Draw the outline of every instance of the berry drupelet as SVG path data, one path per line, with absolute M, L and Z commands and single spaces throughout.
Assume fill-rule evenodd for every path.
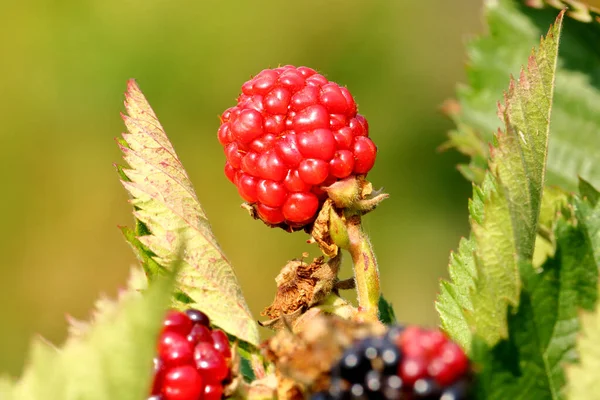
M 171 309 L 165 317 L 162 330 L 158 339 L 157 354 L 154 360 L 154 376 L 150 400 L 220 400 L 223 393 L 223 383 L 229 380 L 232 355 L 227 336 L 223 331 L 210 328 L 210 320 L 203 312 L 193 309 L 188 309 L 185 313 Z
M 357 106 L 349 91 L 307 67 L 287 66 L 264 70 L 244 84 L 236 106 L 228 109 L 221 115 L 221 125 L 218 131 L 218 138 L 224 149 L 226 157 L 225 174 L 237 187 L 242 198 L 252 205 L 259 218 L 269 225 L 299 228 L 311 223 L 315 218 L 322 203 L 328 195 L 321 189 L 339 180 L 356 175 L 366 175 L 374 165 L 377 148 L 370 138 L 366 119 L 357 112 Z
M 312 400 L 366 399 L 373 400 L 468 400 L 470 371 L 468 358 L 459 346 L 450 340 L 439 330 L 428 330 L 412 326 L 405 329 L 401 327 L 392 327 L 384 337 L 365 338 L 345 351 L 330 373 L 331 379 L 329 390 L 314 394 Z

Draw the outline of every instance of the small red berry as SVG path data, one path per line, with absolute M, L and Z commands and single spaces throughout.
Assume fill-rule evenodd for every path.
M 195 325 L 187 336 L 187 341 L 193 345 L 201 341 L 204 342 L 212 342 L 211 331 L 207 327 L 203 325 L 199 324 Z
M 334 137 L 336 141 L 337 148 L 343 150 L 351 150 L 352 143 L 354 139 L 354 135 L 352 131 L 349 127 L 346 126 L 341 128 L 334 133 Z
M 248 143 L 263 134 L 262 125 L 262 115 L 258 111 L 251 109 L 246 109 L 241 111 L 239 116 L 233 121 L 230 127 L 233 138 L 242 143 Z
M 203 391 L 203 380 L 199 372 L 192 365 L 185 365 L 183 366 L 175 367 L 167 371 L 164 378 L 163 394 L 166 400 L 185 400 L 198 399 Z
M 434 371 L 430 375 L 441 385 L 448 385 L 455 381 L 458 378 L 464 375 L 468 369 L 468 359 L 460 347 L 456 344 L 452 342 L 446 342 L 443 347 L 437 358 L 432 363 L 441 364 L 437 369 L 433 367 Z
M 279 139 L 275 145 L 275 149 L 277 153 L 288 167 L 295 167 L 303 160 L 303 156 L 300 151 L 298 147 L 297 135 L 294 133 L 289 133 Z
M 339 150 L 335 155 L 329 164 L 329 168 L 330 172 L 334 177 L 339 178 L 345 178 L 349 176 L 352 172 L 354 167 L 354 157 L 353 153 L 347 150 Z
M 277 225 L 284 222 L 285 218 L 281 209 L 279 208 L 273 208 L 259 202 L 256 207 L 257 212 L 260 218 L 267 223 L 273 225 Z
M 298 113 L 293 120 L 292 127 L 297 133 L 302 132 L 315 130 L 321 128 L 329 128 L 329 116 L 325 107 L 318 105 L 312 105 L 298 112 Z
M 285 187 L 288 192 L 308 192 L 311 190 L 312 186 L 301 179 L 300 175 L 298 170 L 294 169 L 295 170 L 289 170 L 287 175 L 283 183 Z
M 265 98 L 265 111 L 271 114 L 286 114 L 290 101 L 291 97 L 291 93 L 289 89 L 282 87 L 277 87 L 270 91 Z
M 218 384 L 207 384 L 204 389 L 204 393 L 202 399 L 205 400 L 220 400 L 223 394 L 223 389 L 222 385 Z
M 154 373 L 152 385 L 151 394 L 160 394 L 164 382 L 164 378 L 165 370 L 164 364 L 159 358 L 155 357 L 153 360 L 154 368 Z
M 336 144 L 335 139 L 331 130 L 322 128 L 311 131 L 301 132 L 297 134 L 298 138 L 298 147 L 303 156 L 307 158 L 314 158 L 329 161 L 335 153 L 336 149 Z
M 294 111 L 298 111 L 302 110 L 310 105 L 318 103 L 319 92 L 319 88 L 312 86 L 307 86 L 293 95 L 291 99 L 291 103 L 290 108 Z
M 175 332 L 181 335 L 187 335 L 191 329 L 193 324 L 189 317 L 185 313 L 175 310 L 168 311 L 163 323 L 163 332 L 169 331 L 170 332 Z
M 211 333 L 214 344 L 214 348 L 222 354 L 226 359 L 230 359 L 232 355 L 231 350 L 229 345 L 229 341 L 227 335 L 223 331 L 219 330 L 213 330 Z
M 269 180 L 262 180 L 258 182 L 257 191 L 257 198 L 260 203 L 268 206 L 276 208 L 282 206 L 287 196 L 287 192 L 283 183 Z
M 245 173 L 255 177 L 258 173 L 258 165 L 259 157 L 257 153 L 253 152 L 248 152 L 242 157 L 241 162 L 241 168 L 239 173 Z
M 296 224 L 305 223 L 313 218 L 319 206 L 319 201 L 316 195 L 312 193 L 300 192 L 302 193 L 291 193 L 288 197 L 282 208 L 283 214 L 286 220 Z
M 226 110 L 221 116 L 221 125 L 218 131 L 218 138 L 225 150 L 226 160 L 225 173 L 228 179 L 236 185 L 242 198 L 254 207 L 259 218 L 270 225 L 285 225 L 299 228 L 314 221 L 320 206 L 328 196 L 322 189 L 338 180 L 368 173 L 375 163 L 376 147 L 368 137 L 369 129 L 366 119 L 357 112 L 356 103 L 348 90 L 309 68 L 286 65 L 275 69 L 266 69 L 242 85 L 242 93 L 238 98 L 237 105 Z M 315 197 L 291 196 L 296 193 L 316 194 Z
M 242 174 L 238 179 L 238 192 L 246 201 L 251 202 L 256 202 L 258 197 L 257 192 L 257 179 L 250 175 L 246 174 Z
M 419 379 L 427 377 L 427 361 L 422 358 L 407 358 L 402 361 L 399 370 L 399 375 L 402 379 L 405 384 L 412 385 Z
M 377 149 L 373 142 L 369 138 L 362 136 L 360 136 L 355 138 L 353 149 L 355 159 L 354 172 L 358 174 L 363 174 L 369 171 L 373 166 L 375 161 Z
M 437 330 L 424 330 L 420 339 L 420 345 L 428 356 L 432 356 L 436 354 L 442 350 L 448 342 L 447 338 L 441 331 Z
M 226 176 L 232 183 L 236 184 L 237 178 L 237 174 L 239 170 L 238 170 L 233 167 L 227 162 L 225 165 L 224 170 Z
M 336 84 L 329 83 L 322 86 L 320 96 L 320 101 L 327 109 L 330 113 L 335 114 L 345 114 L 348 110 L 348 105 L 340 87 Z
M 209 343 L 201 342 L 196 345 L 194 352 L 194 357 L 196 368 L 208 382 L 219 383 L 227 377 L 229 370 L 227 363 L 223 355 Z
M 258 177 L 275 181 L 281 181 L 285 178 L 288 169 L 284 162 L 275 151 L 272 149 L 267 151 L 260 156 L 258 160 Z
M 307 184 L 316 185 L 323 183 L 327 177 L 329 173 L 329 166 L 327 162 L 322 160 L 316 159 L 304 159 L 300 164 L 298 170 L 300 178 Z
M 166 366 L 181 365 L 188 363 L 192 360 L 192 348 L 190 344 L 186 339 L 186 337 L 174 332 L 168 331 L 162 333 L 159 339 L 158 351 L 158 355 L 162 361 Z

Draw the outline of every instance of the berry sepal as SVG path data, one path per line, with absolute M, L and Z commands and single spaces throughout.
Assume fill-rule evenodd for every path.
M 334 183 L 326 189 L 329 197 L 325 202 L 315 222 L 311 233 L 314 240 L 325 254 L 329 256 L 337 255 L 340 248 L 349 252 L 352 258 L 359 306 L 359 318 L 377 320 L 378 316 L 378 305 L 380 294 L 379 272 L 376 258 L 369 239 L 362 229 L 361 222 L 361 216 L 372 210 L 389 196 L 385 193 L 379 192 L 373 192 L 371 183 L 361 177 L 353 177 Z

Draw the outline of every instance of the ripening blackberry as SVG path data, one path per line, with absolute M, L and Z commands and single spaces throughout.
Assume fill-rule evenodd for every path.
M 329 390 L 314 394 L 311 400 L 339 400 L 354 399 L 379 400 L 469 400 L 470 372 L 468 358 L 459 346 L 450 340 L 439 330 L 428 330 L 412 326 L 407 328 L 391 327 L 384 337 L 374 337 L 361 340 L 345 351 L 340 360 L 331 368 Z
M 357 113 L 357 104 L 348 89 L 328 80 L 311 68 L 287 65 L 273 69 L 266 69 L 242 85 L 242 91 L 235 106 L 228 109 L 222 114 L 218 137 L 226 156 L 225 173 L 229 180 L 235 184 L 241 197 L 252 205 L 258 217 L 268 225 L 301 228 L 311 223 L 315 218 L 327 194 L 321 189 L 339 180 L 359 175 L 366 175 L 374 165 L 377 151 L 375 144 L 369 137 L 368 123 L 364 117 Z
M 230 377 L 230 371 L 232 355 L 227 336 L 223 331 L 210 328 L 210 320 L 203 312 L 193 309 L 188 309 L 185 313 L 171 309 L 165 317 L 162 330 L 158 340 L 157 355 L 154 359 L 154 376 L 149 400 L 218 400 L 222 398 L 224 384 Z

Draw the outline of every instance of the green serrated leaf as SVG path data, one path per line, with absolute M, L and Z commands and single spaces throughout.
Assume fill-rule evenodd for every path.
M 207 313 L 213 322 L 234 336 L 256 345 L 259 341 L 258 327 L 249 310 L 231 265 L 220 248 L 212 232 L 206 215 L 199 202 L 186 172 L 183 167 L 156 116 L 135 82 L 131 80 L 128 84 L 125 106 L 128 115 L 123 116 L 128 132 L 122 135 L 128 146 L 120 146 L 129 168 L 123 170 L 129 181 L 123 180 L 123 185 L 132 196 L 135 217 L 146 231 L 136 230 L 136 239 L 152 253 L 154 261 L 163 266 L 170 264 L 176 255 L 176 250 L 184 240 L 186 244 L 182 269 L 178 277 L 177 288 L 194 301 L 193 305 Z M 176 300 L 174 307 L 188 306 Z
M 558 220 L 554 234 L 557 241 L 556 253 L 538 269 L 527 263 L 521 265 L 523 289 L 519 306 L 515 313 L 508 313 L 509 337 L 491 348 L 480 339 L 475 340 L 472 356 L 474 361 L 480 365 L 478 398 L 492 400 L 499 399 L 564 399 L 565 375 L 563 369 L 564 363 L 576 361 L 575 343 L 580 324 L 578 318 L 580 308 L 593 309 L 597 299 L 598 269 L 600 265 L 594 255 L 594 243 L 589 240 L 591 232 L 598 232 L 600 221 L 596 219 L 599 210 L 593 210 L 577 197 L 570 201 L 578 214 L 578 222 L 564 217 Z
M 469 205 L 473 236 L 467 241 L 463 241 L 459 254 L 451 260 L 450 269 L 452 283 L 443 283 L 437 308 L 440 312 L 443 328 L 468 350 L 473 332 L 491 345 L 508 336 L 507 313 L 508 306 L 516 307 L 519 303 L 519 295 L 521 288 L 519 269 L 522 264 L 532 262 L 535 245 L 545 177 L 545 171 L 553 93 L 553 83 L 563 14 L 560 14 L 537 50 L 529 56 L 527 67 L 522 70 L 518 81 L 511 79 L 508 91 L 504 97 L 504 105 L 500 105 L 498 114 L 505 124 L 505 132 L 498 132 L 490 151 L 490 169 L 480 186 L 475 186 L 472 200 Z
M 379 318 L 381 322 L 387 325 L 392 325 L 397 323 L 397 321 L 394 310 L 391 303 L 390 303 L 381 295 L 379 299 L 378 307 L 379 313 Z
M 558 185 L 573 192 L 577 186 L 577 177 L 581 176 L 595 185 L 600 185 L 600 134 L 600 113 L 596 112 L 600 99 L 600 52 L 597 47 L 600 42 L 600 19 L 597 11 L 577 1 L 554 1 L 528 0 L 529 5 L 540 7 L 551 4 L 559 8 L 569 7 L 568 13 L 572 18 L 566 19 L 556 78 L 552 118 L 553 138 L 549 145 L 547 169 L 547 183 Z M 492 140 L 492 136 L 499 126 L 494 116 L 494 104 L 506 86 L 509 74 L 517 74 L 523 61 L 559 12 L 554 7 L 534 8 L 525 6 L 521 0 L 486 0 L 486 17 L 489 27 L 489 34 L 474 40 L 468 45 L 469 66 L 468 71 L 469 85 L 457 88 L 458 104 L 447 111 L 458 127 L 450 135 L 449 145 L 473 157 L 470 170 L 481 166 L 481 145 Z M 478 135 L 483 138 L 483 143 L 477 143 L 472 139 Z M 467 174 L 467 178 L 480 179 L 481 175 Z
M 596 205 L 600 199 L 600 192 L 593 187 L 590 183 L 580 178 L 579 181 L 579 192 L 583 198 L 588 200 L 588 201 L 592 206 L 596 206 Z
M 473 314 L 474 309 L 471 298 L 471 293 L 475 286 L 476 270 L 474 260 L 475 244 L 473 239 L 462 238 L 460 242 L 458 251 L 451 253 L 449 267 L 450 282 L 444 281 L 441 282 L 440 294 L 436 302 L 436 308 L 440 316 L 443 330 L 465 349 L 470 349 L 470 344 L 472 335 L 470 326 L 465 315 Z
M 600 266 L 600 202 L 593 202 L 586 196 L 583 201 L 578 201 L 575 205 L 575 213 L 577 220 L 581 224 L 585 234 L 585 238 L 591 249 L 593 258 L 594 258 L 596 264 Z M 590 186 L 589 188 L 594 188 Z
M 39 338 L 33 342 L 29 359 L 22 377 L 12 388 L 13 398 L 23 400 L 57 399 L 68 400 L 142 399 L 146 397 L 151 383 L 156 338 L 160 330 L 163 316 L 169 302 L 173 279 L 163 278 L 156 281 L 143 295 L 134 286 L 120 293 L 118 302 L 110 302 L 105 299 L 99 301 L 93 319 L 93 323 L 69 337 L 63 348 L 58 349 Z M 0 384 L 0 394 L 3 390 L 8 391 L 8 384 Z
M 152 281 L 157 276 L 166 274 L 166 269 L 154 260 L 155 255 L 145 246 L 138 240 L 138 237 L 134 231 L 127 227 L 120 227 L 120 228 L 125 239 L 130 245 L 133 251 L 144 270 L 149 280 Z

